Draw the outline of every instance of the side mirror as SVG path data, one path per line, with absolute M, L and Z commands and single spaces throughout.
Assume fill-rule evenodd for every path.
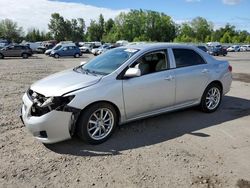
M 129 78 L 137 77 L 141 76 L 141 72 L 140 69 L 136 68 L 130 68 L 125 72 L 124 77 Z
M 80 65 L 83 65 L 87 63 L 86 61 L 82 61 L 81 63 L 80 61 Z

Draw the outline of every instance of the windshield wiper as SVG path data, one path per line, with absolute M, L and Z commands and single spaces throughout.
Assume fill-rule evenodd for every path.
M 97 76 L 95 72 L 93 71 L 88 70 L 90 69 L 85 69 L 82 67 L 81 66 L 81 70 L 85 72 L 87 74 L 91 74 L 95 76 Z

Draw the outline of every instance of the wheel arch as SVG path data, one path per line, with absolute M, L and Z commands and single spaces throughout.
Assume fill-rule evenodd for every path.
M 117 114 L 117 120 L 119 123 L 121 116 L 121 114 L 119 109 L 117 105 L 112 102 L 105 100 L 99 100 L 101 101 L 96 101 L 89 104 L 81 110 L 81 114 L 82 113 L 86 110 L 91 106 L 95 104 L 101 103 L 105 103 L 109 104 L 113 106 Z
M 221 90 L 221 93 L 223 93 L 223 86 L 222 82 L 218 80 L 215 80 L 213 81 L 208 84 L 203 92 L 204 93 L 207 87 L 213 84 L 218 84 L 216 85 L 220 86 Z

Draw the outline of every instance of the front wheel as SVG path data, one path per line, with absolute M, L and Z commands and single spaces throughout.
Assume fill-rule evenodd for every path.
M 29 57 L 28 54 L 24 53 L 22 55 L 23 59 L 27 59 Z
M 60 57 L 57 53 L 56 55 L 55 53 L 54 58 L 56 58 L 56 59 Z
M 77 130 L 76 130 L 79 137 L 86 142 L 92 144 L 100 144 L 104 142 L 111 136 L 114 131 L 117 124 L 117 114 L 114 108 L 111 104 L 105 103 L 98 103 L 92 105 L 82 112 L 77 122 Z
M 211 113 L 212 112 L 216 111 L 219 106 L 221 102 L 222 94 L 222 88 L 217 84 L 210 84 L 206 89 L 203 94 L 202 98 L 201 99 L 200 107 L 203 112 Z
M 0 59 L 4 59 L 4 57 L 0 52 Z
M 80 56 L 81 55 L 77 53 L 73 56 L 76 58 L 79 58 Z

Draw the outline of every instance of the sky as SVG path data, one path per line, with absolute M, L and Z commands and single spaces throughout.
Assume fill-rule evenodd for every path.
M 213 22 L 215 30 L 222 27 L 227 23 L 235 25 L 237 30 L 246 30 L 250 33 L 250 0 L 152 0 L 154 1 L 146 0 L 126 0 L 122 1 L 114 0 L 0 0 L 0 20 L 8 18 L 18 23 L 18 25 L 23 27 L 24 31 L 33 28 L 37 28 L 44 31 L 48 31 L 47 25 L 50 19 L 52 13 L 57 12 L 67 19 L 83 17 L 87 25 L 89 24 L 91 19 L 97 19 L 100 14 L 103 13 L 105 19 L 114 18 L 121 12 L 127 12 L 131 9 L 135 9 L 152 10 L 162 12 L 172 17 L 175 22 L 178 23 L 189 21 L 198 16 L 204 17 L 209 21 Z

